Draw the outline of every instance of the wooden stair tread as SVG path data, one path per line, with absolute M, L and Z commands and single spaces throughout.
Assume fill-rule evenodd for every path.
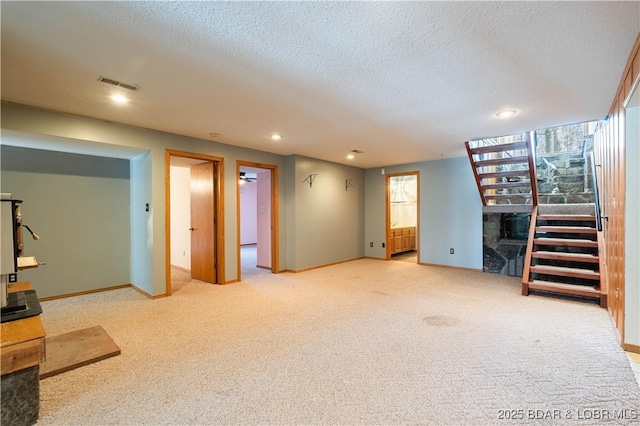
M 553 233 L 569 233 L 590 234 L 594 234 L 597 232 L 596 228 L 580 226 L 559 226 L 543 225 L 541 226 L 536 226 L 536 232 Z
M 502 178 L 529 176 L 529 169 L 523 170 L 515 170 L 498 172 L 478 173 L 478 179 Z
M 550 238 L 534 238 L 534 244 L 541 245 L 565 246 L 580 247 L 590 247 L 597 248 L 598 246 L 598 241 L 579 239 Z
M 530 198 L 532 194 L 528 193 L 521 193 L 519 194 L 499 194 L 485 195 L 485 199 L 491 199 L 498 200 L 503 199 L 524 198 Z
M 537 218 L 538 220 L 547 221 L 596 221 L 595 216 L 591 215 L 572 215 L 550 214 L 540 214 Z
M 515 157 L 509 157 L 499 158 L 484 160 L 479 160 L 474 162 L 475 167 L 481 167 L 501 165 L 514 164 L 524 163 L 528 163 L 528 156 L 517 156 Z
M 533 280 L 528 282 L 528 288 L 531 290 L 536 290 L 547 291 L 556 293 L 576 295 L 585 297 L 596 298 L 600 298 L 601 292 L 599 288 L 585 285 L 558 283 L 541 280 Z
M 574 268 L 561 266 L 545 265 L 533 265 L 529 268 L 531 272 L 540 274 L 579 278 L 598 280 L 600 279 L 600 272 L 587 269 Z
M 527 145 L 526 141 L 510 143 L 484 146 L 470 149 L 471 153 L 475 155 L 480 154 L 496 152 L 500 152 L 516 150 L 522 150 L 527 149 Z
M 599 263 L 599 256 L 585 253 L 552 252 L 550 251 L 536 251 L 532 253 L 532 258 L 553 260 L 570 261 L 589 263 Z
M 588 226 L 595 222 L 595 217 L 587 210 L 571 207 L 561 210 L 549 206 L 548 213 L 539 213 L 539 206 L 533 206 L 525 262 L 522 279 L 522 295 L 527 296 L 532 290 L 553 294 L 583 297 L 598 301 L 601 307 L 607 308 L 607 296 L 606 281 L 601 281 L 600 266 L 601 259 L 596 251 L 599 247 L 599 235 L 594 227 Z M 564 233 L 571 234 L 561 238 L 548 238 L 547 235 L 559 235 Z M 553 221 L 561 221 L 561 225 L 553 226 Z M 552 223 L 549 225 L 541 225 L 541 223 Z M 583 248 L 578 250 L 573 248 Z
M 530 181 L 518 181 L 516 182 L 507 182 L 491 184 L 486 184 L 482 185 L 483 189 L 487 190 L 492 189 L 497 189 L 520 188 L 530 188 L 531 186 Z

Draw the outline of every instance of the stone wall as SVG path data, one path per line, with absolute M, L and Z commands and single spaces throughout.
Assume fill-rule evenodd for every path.
M 483 271 L 521 277 L 523 272 L 529 226 L 531 213 L 483 213 Z
M 589 134 L 583 141 L 583 150 L 577 151 L 538 155 L 536 159 L 536 166 L 539 200 L 539 204 L 594 203 L 591 160 L 589 156 L 593 149 L 593 137 Z

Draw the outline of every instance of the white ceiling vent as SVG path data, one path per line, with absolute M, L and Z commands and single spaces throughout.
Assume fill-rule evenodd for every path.
M 139 89 L 139 86 L 135 84 L 129 84 L 125 83 L 115 80 L 101 76 L 98 79 L 98 81 L 109 84 L 126 89 L 130 90 L 135 91 Z

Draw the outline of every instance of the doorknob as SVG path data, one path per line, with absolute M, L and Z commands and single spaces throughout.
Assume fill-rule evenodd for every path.
M 196 228 L 190 228 L 187 230 L 192 231 L 196 230 L 194 229 Z

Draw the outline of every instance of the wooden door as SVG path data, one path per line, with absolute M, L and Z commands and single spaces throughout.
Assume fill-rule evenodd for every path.
M 214 168 L 213 162 L 208 162 L 191 167 L 190 185 L 191 195 L 190 199 L 191 205 L 191 275 L 193 279 L 212 283 L 216 283 L 215 228 L 215 201 Z

